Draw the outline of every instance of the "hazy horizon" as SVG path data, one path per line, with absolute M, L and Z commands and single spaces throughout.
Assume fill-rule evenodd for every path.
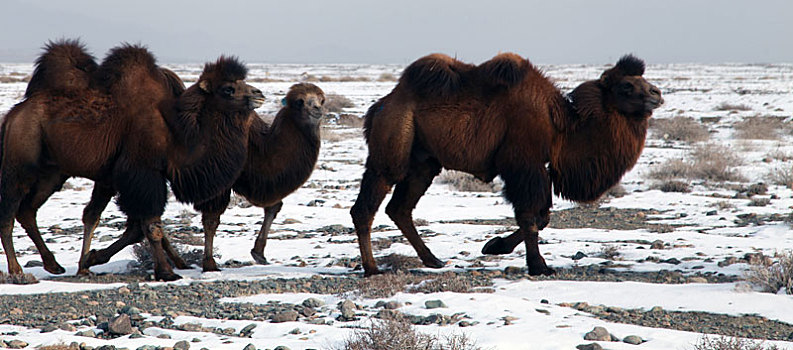
M 361 0 L 336 2 L 313 0 L 285 2 L 263 1 L 231 1 L 224 3 L 185 0 L 162 2 L 148 0 L 118 3 L 90 0 L 63 2 L 5 0 L 0 7 L 6 15 L 0 35 L 0 62 L 32 62 L 49 39 L 80 38 L 99 60 L 109 48 L 123 42 L 144 43 L 165 63 L 205 62 L 223 54 L 233 54 L 250 63 L 382 63 L 405 64 L 431 52 L 442 52 L 470 62 L 481 62 L 500 52 L 513 51 L 539 64 L 589 64 L 610 63 L 627 53 L 633 53 L 651 63 L 793 63 L 793 48 L 788 37 L 793 34 L 792 1 L 768 0 L 745 2 L 737 0 L 669 1 L 664 2 L 563 0 L 551 3 L 532 1 L 515 3 L 497 0 L 484 3 L 469 0 L 413 1 L 378 3 Z

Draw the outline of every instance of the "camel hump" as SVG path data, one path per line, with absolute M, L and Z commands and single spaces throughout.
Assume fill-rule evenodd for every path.
M 160 68 L 161 73 L 165 84 L 172 93 L 175 98 L 179 96 L 186 90 L 185 86 L 183 82 L 176 73 L 166 68 Z
M 108 89 L 115 86 L 123 81 L 126 76 L 132 79 L 126 84 L 136 84 L 141 82 L 135 80 L 141 79 L 141 73 L 150 77 L 162 76 L 154 56 L 146 47 L 141 45 L 125 43 L 117 47 L 112 48 L 99 67 L 98 72 L 99 81 L 102 86 Z
M 447 96 L 460 90 L 462 83 L 462 73 L 467 67 L 467 65 L 453 58 L 443 54 L 436 53 L 420 58 L 408 66 L 404 71 L 400 79 L 400 84 L 404 84 L 414 92 L 423 97 L 436 96 Z
M 36 59 L 35 68 L 24 95 L 26 99 L 38 91 L 63 91 L 84 89 L 89 87 L 93 72 L 98 68 L 94 57 L 88 53 L 84 45 L 75 39 L 62 39 L 54 41 L 49 41 L 43 48 L 44 52 Z
M 523 81 L 531 68 L 529 61 L 514 53 L 502 53 L 487 61 L 479 65 L 478 69 L 485 80 L 494 85 L 506 87 L 511 87 L 517 85 Z

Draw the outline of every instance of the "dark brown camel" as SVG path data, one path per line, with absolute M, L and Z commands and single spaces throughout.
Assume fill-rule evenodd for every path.
M 268 264 L 263 254 L 270 227 L 282 206 L 282 199 L 296 190 L 309 178 L 318 157 L 320 147 L 319 126 L 324 112 L 322 108 L 325 100 L 323 90 L 312 84 L 303 83 L 292 86 L 284 99 L 284 105 L 270 125 L 260 118 L 254 118 L 248 135 L 248 157 L 243 170 L 233 186 L 233 190 L 255 205 L 264 208 L 265 215 L 262 226 L 251 253 L 255 261 L 261 264 Z M 195 204 L 196 210 L 202 211 L 202 218 L 205 234 L 205 242 L 203 271 L 220 271 L 213 256 L 213 240 L 222 214 L 226 209 L 230 199 L 230 190 L 208 201 Z M 108 202 L 97 199 L 95 191 L 87 208 L 95 208 Z M 103 207 L 96 213 L 101 213 Z
M 505 183 L 504 197 L 512 203 L 519 230 L 506 240 L 486 247 L 496 252 L 505 250 L 516 240 L 525 242 L 527 263 L 530 275 L 553 274 L 539 253 L 538 234 L 549 222 L 552 182 L 555 193 L 572 200 L 582 202 L 593 201 L 614 185 L 636 162 L 643 148 L 649 117 L 662 102 L 660 90 L 643 79 L 644 62 L 630 55 L 622 57 L 614 67 L 605 71 L 599 79 L 582 83 L 566 97 L 531 63 L 517 55 L 508 53 L 499 55 L 478 66 L 463 63 L 444 55 L 436 54 L 421 58 L 407 67 L 394 90 L 374 104 L 365 115 L 365 131 L 369 152 L 359 195 L 351 211 L 359 241 L 365 276 L 380 273 L 372 253 L 370 233 L 373 217 L 390 188 L 396 186 L 386 211 L 415 249 L 425 266 L 438 268 L 444 265 L 424 244 L 413 224 L 412 211 L 441 168 L 465 171 L 484 181 L 500 176 Z
M 111 247 L 141 240 L 145 236 L 151 244 L 155 261 L 155 278 L 162 280 L 178 279 L 165 258 L 162 226 L 160 220 L 166 201 L 166 177 L 170 179 L 175 193 L 184 201 L 197 202 L 213 197 L 229 188 L 240 172 L 246 156 L 246 139 L 253 109 L 261 105 L 263 98 L 260 91 L 244 83 L 246 69 L 234 59 L 221 57 L 216 63 L 207 65 L 198 83 L 176 99 L 181 88 L 175 85 L 174 76 L 157 67 L 154 58 L 144 47 L 123 45 L 112 50 L 102 64 L 89 74 L 88 87 L 72 84 L 62 89 L 56 74 L 33 76 L 31 82 L 37 82 L 30 95 L 9 112 L 2 125 L 2 176 L 0 180 L 0 231 L 10 274 L 23 273 L 14 254 L 12 238 L 13 220 L 23 202 L 32 197 L 43 197 L 41 204 L 53 190 L 42 190 L 44 183 L 57 190 L 64 176 L 78 176 L 92 179 L 105 195 L 108 201 L 117 191 L 119 208 L 128 215 L 127 232 Z M 62 46 L 75 46 L 73 41 L 50 43 L 44 55 L 83 51 L 80 44 L 76 50 L 58 50 Z M 176 122 L 194 127 L 181 135 L 190 135 L 191 139 L 176 137 L 170 132 L 169 125 Z M 80 261 L 89 265 L 106 261 L 103 252 L 93 252 Z M 62 66 L 46 66 L 47 60 L 40 59 L 36 71 L 55 72 Z M 29 208 L 38 208 L 38 202 L 30 200 Z M 60 62 L 67 62 L 73 57 L 68 54 Z

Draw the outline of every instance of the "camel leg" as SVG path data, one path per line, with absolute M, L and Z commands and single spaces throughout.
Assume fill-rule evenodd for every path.
M 128 219 L 125 230 L 121 237 L 106 248 L 99 250 L 90 250 L 86 255 L 84 259 L 81 259 L 79 270 L 83 272 L 83 273 L 78 272 L 78 274 L 90 274 L 89 267 L 107 263 L 110 259 L 110 258 L 126 247 L 133 244 L 142 242 L 144 235 L 139 221 L 129 220 Z
M 441 167 L 437 162 L 431 161 L 423 163 L 417 163 L 411 164 L 411 168 L 406 178 L 396 184 L 393 195 L 386 208 L 386 212 L 394 222 L 416 251 L 425 266 L 435 268 L 440 268 L 444 266 L 444 262 L 438 259 L 429 249 L 425 244 L 415 228 L 413 221 L 412 212 L 420 199 L 432 183 L 433 178 L 440 173 Z
M 351 209 L 351 214 L 358 238 L 361 255 L 361 262 L 364 269 L 364 276 L 369 276 L 380 273 L 373 255 L 371 240 L 371 226 L 375 215 L 391 186 L 383 176 L 375 173 L 371 170 L 367 169 L 364 173 L 359 194 L 355 203 Z
M 104 185 L 99 183 L 95 183 L 89 203 L 84 209 L 82 218 L 84 229 L 81 256 L 78 266 L 77 275 L 86 275 L 90 274 L 88 267 L 93 265 L 88 265 L 87 261 L 94 233 L 99 223 L 102 213 L 115 193 L 111 186 Z
M 165 234 L 162 238 L 162 245 L 165 252 L 168 258 L 173 264 L 177 269 L 189 269 L 190 267 L 182 257 L 176 249 L 170 242 Z
M 495 255 L 507 254 L 512 253 L 517 246 L 527 238 L 523 230 L 517 230 L 506 237 L 495 237 L 488 241 L 482 249 L 482 254 Z M 546 201 L 546 207 L 541 211 L 541 215 L 538 221 L 538 231 L 544 229 L 550 223 L 550 209 L 552 205 L 552 199 L 550 193 L 550 189 L 548 189 L 548 193 Z
M 27 233 L 28 237 L 33 241 L 41 257 L 46 271 L 53 274 L 63 274 L 65 270 L 56 260 L 53 253 L 49 250 L 44 241 L 39 230 L 36 219 L 38 210 L 54 192 L 58 191 L 67 178 L 57 173 L 42 176 L 32 190 L 21 203 L 16 216 L 17 220 Z
M 8 169 L 4 167 L 0 173 L 0 238 L 7 261 L 7 266 L 9 274 L 17 275 L 23 274 L 23 270 L 17 259 L 13 243 L 13 237 L 14 219 L 18 211 L 23 200 L 31 190 L 36 178 L 35 174 L 31 173 L 20 173 L 12 169 Z M 18 168 L 25 168 L 23 165 Z
M 263 253 L 266 245 L 270 228 L 275 218 L 280 211 L 283 205 L 283 204 L 280 200 L 277 204 L 264 208 L 264 220 L 261 228 L 256 240 L 253 248 L 250 253 L 257 263 L 263 265 L 267 265 L 268 263 Z
M 220 222 L 220 217 L 227 207 L 229 203 L 231 194 L 230 188 L 223 193 L 207 201 L 193 205 L 195 209 L 202 213 L 202 224 L 204 228 L 205 240 L 203 267 L 203 272 L 216 271 L 220 271 L 214 258 L 214 252 L 213 243 L 217 228 Z
M 167 259 L 163 247 L 162 242 L 164 237 L 164 233 L 161 222 L 159 217 L 144 219 L 141 223 L 141 228 L 150 244 L 151 252 L 154 263 L 154 274 L 156 280 L 169 281 L 177 280 L 181 278 L 178 274 L 174 273 L 172 268 Z

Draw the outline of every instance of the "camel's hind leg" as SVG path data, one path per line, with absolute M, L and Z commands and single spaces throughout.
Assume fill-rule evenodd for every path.
M 98 182 L 94 186 L 90 201 L 84 209 L 82 218 L 84 229 L 81 256 L 78 266 L 77 275 L 86 275 L 90 273 L 89 268 L 88 259 L 90 252 L 90 248 L 95 229 L 97 228 L 102 213 L 115 193 L 112 187 Z
M 107 263 L 110 259 L 110 258 L 127 246 L 137 243 L 142 242 L 144 235 L 139 221 L 128 220 L 126 224 L 126 228 L 121 237 L 106 248 L 99 250 L 90 250 L 80 264 L 80 271 L 86 271 L 81 274 L 90 274 L 89 267 Z
M 229 203 L 231 194 L 231 190 L 227 190 L 222 194 L 207 201 L 194 205 L 194 208 L 202 213 L 202 223 L 204 230 L 204 241 L 205 245 L 204 249 L 203 272 L 220 271 L 214 258 L 214 248 L 213 243 L 217 228 L 220 223 L 220 218 L 222 214 L 226 209 Z
M 361 255 L 361 260 L 364 271 L 364 276 L 369 276 L 380 273 L 373 255 L 371 240 L 371 226 L 375 215 L 380 205 L 391 187 L 386 178 L 368 168 L 364 173 L 358 198 L 351 209 L 351 215 L 357 233 Z
M 279 201 L 277 204 L 264 208 L 264 220 L 261 228 L 254 245 L 251 251 L 251 255 L 258 264 L 266 265 L 268 263 L 263 253 L 266 245 L 271 225 L 283 206 L 283 202 Z
M 443 267 L 444 263 L 435 256 L 424 243 L 417 231 L 413 222 L 412 212 L 419 200 L 424 194 L 431 184 L 435 176 L 439 175 L 441 168 L 440 164 L 433 160 L 425 162 L 412 164 L 407 177 L 398 183 L 396 185 L 393 195 L 386 208 L 386 212 L 395 223 L 414 248 L 421 259 L 425 266 L 435 268 Z
M 53 253 L 49 250 L 44 241 L 39 230 L 36 219 L 38 210 L 52 194 L 60 189 L 67 177 L 57 173 L 53 173 L 40 178 L 32 190 L 21 203 L 16 216 L 17 220 L 27 233 L 29 237 L 34 243 L 42 259 L 45 270 L 53 274 L 63 274 L 65 270 L 56 260 Z
M 16 257 L 13 241 L 13 237 L 14 219 L 18 211 L 23 200 L 28 194 L 36 181 L 35 171 L 20 173 L 18 169 L 28 169 L 23 166 L 19 166 L 15 169 L 9 169 L 5 167 L 0 171 L 0 238 L 7 261 L 7 266 L 9 274 L 22 274 L 23 270 Z

